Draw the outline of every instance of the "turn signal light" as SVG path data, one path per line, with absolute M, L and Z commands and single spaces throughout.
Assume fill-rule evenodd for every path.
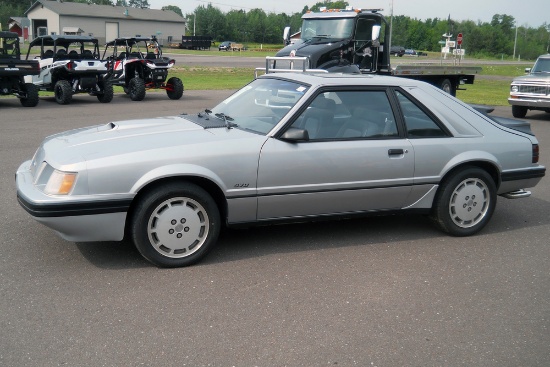
M 537 144 L 533 144 L 532 147 L 532 163 L 538 163 L 539 161 L 539 145 Z

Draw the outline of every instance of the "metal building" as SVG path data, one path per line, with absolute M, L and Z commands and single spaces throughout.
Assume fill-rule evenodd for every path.
M 102 44 L 118 37 L 131 36 L 156 36 L 161 44 L 167 44 L 175 40 L 179 40 L 185 32 L 186 20 L 174 12 L 154 9 L 145 9 L 121 6 L 101 5 L 58 1 L 38 0 L 25 12 L 25 16 L 30 20 L 29 39 L 42 35 L 52 35 L 75 34 L 75 29 L 79 34 L 94 36 Z

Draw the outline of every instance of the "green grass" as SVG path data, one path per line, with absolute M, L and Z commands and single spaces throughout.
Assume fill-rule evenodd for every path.
M 185 90 L 209 90 L 232 89 L 239 89 L 254 79 L 254 68 L 241 68 L 219 67 L 215 68 L 199 67 L 176 67 L 170 69 L 169 77 L 173 76 L 178 77 L 183 81 Z
M 473 85 L 467 85 L 463 86 L 466 90 L 457 90 L 457 98 L 466 103 L 499 106 L 507 106 L 508 104 L 507 100 L 509 93 L 510 81 L 481 79 L 477 79 Z

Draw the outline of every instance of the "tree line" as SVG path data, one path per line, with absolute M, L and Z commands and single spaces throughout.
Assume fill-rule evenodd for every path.
M 536 28 L 525 25 L 517 25 L 513 16 L 502 14 L 495 14 L 490 22 L 472 21 L 455 21 L 450 16 L 446 19 L 437 18 L 422 20 L 402 15 L 392 16 L 392 44 L 423 51 L 440 51 L 442 34 L 451 33 L 455 38 L 458 33 L 463 33 L 462 48 L 471 56 L 486 57 L 520 57 L 524 59 L 535 59 L 538 55 L 550 52 L 550 25 L 546 22 Z M 282 33 L 285 26 L 290 26 L 293 32 L 297 32 L 301 25 L 301 16 L 308 11 L 317 11 L 323 6 L 330 8 L 342 9 L 349 5 L 344 1 L 329 2 L 321 1 L 310 7 L 305 6 L 301 12 L 292 14 L 280 13 L 267 13 L 262 9 L 222 11 L 210 3 L 196 7 L 193 12 L 184 14 L 178 6 L 172 5 L 163 7 L 164 10 L 172 10 L 188 20 L 187 29 L 181 33 L 212 36 L 215 41 L 229 40 L 241 43 L 253 43 L 282 45 Z M 23 2 L 19 0 L 0 0 L 0 21 L 5 30 L 10 16 L 23 16 L 25 11 L 30 8 L 34 0 Z M 71 1 L 107 5 L 117 5 L 142 8 L 150 8 L 148 0 L 73 0 Z

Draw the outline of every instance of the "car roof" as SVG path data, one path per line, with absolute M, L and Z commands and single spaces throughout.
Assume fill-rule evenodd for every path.
M 96 38 L 88 36 L 68 35 L 48 35 L 46 36 L 39 36 L 37 37 L 29 43 L 29 47 L 43 44 L 45 46 L 53 46 L 54 44 L 58 45 L 67 46 L 73 43 L 78 42 L 92 42 L 96 43 L 98 42 Z
M 0 37 L 3 38 L 15 38 L 19 37 L 17 33 L 15 32 L 4 31 L 0 31 Z
M 271 73 L 260 76 L 260 78 L 276 78 L 289 80 L 293 80 L 300 83 L 315 86 L 402 86 L 421 86 L 426 85 L 426 83 L 418 81 L 412 79 L 380 75 L 358 74 L 337 73 L 305 72 L 306 73 L 299 72 L 291 73 Z
M 143 41 L 151 41 L 153 40 L 149 37 L 120 37 L 106 43 L 106 46 L 119 46 L 128 44 L 130 46 Z

